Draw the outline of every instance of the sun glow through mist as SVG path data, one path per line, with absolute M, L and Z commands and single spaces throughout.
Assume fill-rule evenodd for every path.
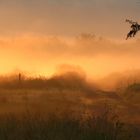
M 126 70 L 139 69 L 140 67 L 138 62 L 139 58 L 139 40 L 132 41 L 126 42 L 122 41 L 117 41 L 112 39 L 108 39 L 101 37 L 97 37 L 91 34 L 83 34 L 74 38 L 70 37 L 55 36 L 33 35 L 27 35 L 10 37 L 0 38 L 0 45 L 1 53 L 0 51 L 1 61 L 0 59 L 1 66 L 0 73 L 3 74 L 12 72 L 18 70 L 25 71 L 33 75 L 44 75 L 48 76 L 52 75 L 56 72 L 58 67 L 63 65 L 67 65 L 75 67 L 78 67 L 87 74 L 88 77 L 93 78 L 100 78 L 114 72 L 122 72 Z

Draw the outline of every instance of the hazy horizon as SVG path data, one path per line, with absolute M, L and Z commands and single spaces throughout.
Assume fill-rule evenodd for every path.
M 54 74 L 54 73 L 63 69 L 78 69 L 86 73 L 87 76 L 96 79 L 101 78 L 115 72 L 120 72 L 131 71 L 140 69 L 139 44 L 140 41 L 139 32 L 136 37 L 127 41 L 125 39 L 126 35 L 130 29 L 130 25 L 124 22 L 126 18 L 139 22 L 140 20 L 138 13 L 140 12 L 140 5 L 137 0 L 134 1 L 128 0 L 117 1 L 113 0 L 86 0 L 88 1 L 80 0 L 75 1 L 73 0 L 69 1 L 61 0 L 36 0 L 32 1 L 22 0 L 0 0 L 0 55 L 1 57 L 0 61 L 1 65 L 0 72 L 1 75 L 14 72 L 23 71 L 35 75 L 42 75 L 49 76 Z

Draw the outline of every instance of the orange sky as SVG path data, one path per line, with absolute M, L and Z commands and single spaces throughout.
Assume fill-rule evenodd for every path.
M 125 41 L 126 34 L 129 31 L 130 25 L 124 22 L 126 18 L 135 19 L 133 20 L 139 21 L 140 6 L 136 0 L 133 1 L 129 0 L 86 0 L 88 1 L 80 0 L 73 0 L 69 1 L 61 0 L 36 0 L 32 1 L 22 0 L 1 0 L 0 4 L 0 62 L 1 66 L 0 70 L 0 74 L 10 73 L 16 71 L 24 71 L 31 74 L 40 74 L 49 76 L 63 66 L 79 70 L 85 71 L 88 77 L 99 78 L 114 72 L 118 72 L 127 70 L 140 69 L 139 59 L 140 61 L 139 50 L 140 52 L 139 45 L 140 43 L 139 38 L 140 34 L 137 34 L 136 38 L 132 39 L 129 41 Z

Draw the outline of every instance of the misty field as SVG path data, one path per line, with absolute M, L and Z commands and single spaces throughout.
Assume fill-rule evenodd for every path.
M 140 134 L 140 83 L 133 83 L 124 88 L 118 90 L 112 91 L 106 91 L 102 90 L 96 85 L 92 83 L 87 82 L 85 78 L 75 73 L 67 73 L 62 75 L 52 77 L 47 79 L 43 77 L 35 78 L 20 77 L 18 76 L 5 78 L 1 77 L 0 84 L 0 140 L 139 140 Z

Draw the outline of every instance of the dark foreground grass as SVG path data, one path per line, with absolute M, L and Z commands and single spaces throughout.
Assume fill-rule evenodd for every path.
M 125 120 L 129 107 L 131 113 L 131 117 L 135 120 L 134 115 L 136 114 L 138 117 L 138 109 L 134 108 L 136 106 L 131 106 L 130 103 L 125 100 L 114 92 L 110 94 L 100 90 L 93 85 L 89 84 L 86 80 L 81 77 L 75 75 L 71 75 L 67 74 L 69 75 L 57 76 L 50 79 L 22 79 L 9 81 L 0 81 L 0 140 L 139 140 L 140 136 L 140 128 L 138 124 L 126 124 L 122 123 L 118 117 L 112 112 L 115 110 L 114 105 L 119 105 L 120 112 L 124 113 L 118 113 L 118 116 L 127 123 L 131 123 L 131 121 Z M 102 108 L 106 99 L 108 106 L 113 105 L 112 109 L 110 109 L 106 106 Z M 12 112 L 12 114 L 5 115 L 4 112 Z M 23 110 L 25 113 L 21 114 Z M 49 114 L 54 113 L 53 116 Z M 122 114 L 126 115 L 122 117 Z M 93 115 L 92 110 L 94 113 Z
M 115 117 L 107 117 L 109 116 L 105 114 L 97 117 L 91 116 L 90 117 L 77 119 L 73 117 L 69 116 L 58 117 L 54 116 L 53 115 L 46 119 L 45 117 L 41 117 L 40 115 L 36 116 L 27 115 L 20 117 L 15 116 L 11 115 L 4 115 L 6 116 L 0 118 L 0 140 L 131 140 L 135 139 L 131 130 L 127 127 L 116 119 Z

